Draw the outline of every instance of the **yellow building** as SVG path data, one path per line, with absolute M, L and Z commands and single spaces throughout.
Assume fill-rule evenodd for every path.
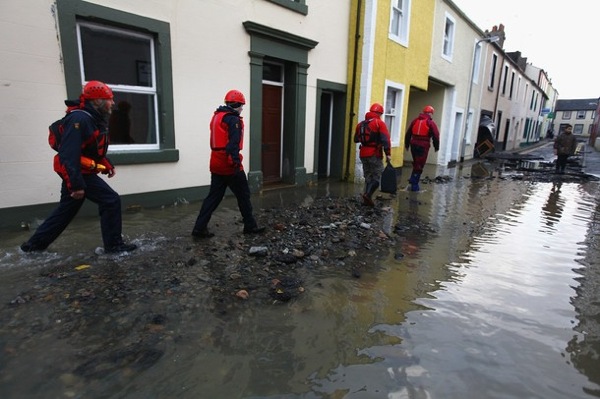
M 403 141 L 406 124 L 413 116 L 407 114 L 411 92 L 427 90 L 434 16 L 435 0 L 422 0 L 418 1 L 404 0 L 365 1 L 355 0 L 352 3 L 349 44 L 349 98 L 348 102 L 350 130 L 348 137 L 346 160 L 346 179 L 357 181 L 362 181 L 362 169 L 358 154 L 358 146 L 352 140 L 353 127 L 362 119 L 372 103 L 381 103 L 385 110 L 384 118 L 390 132 L 392 147 L 392 164 L 399 167 L 404 161 Z

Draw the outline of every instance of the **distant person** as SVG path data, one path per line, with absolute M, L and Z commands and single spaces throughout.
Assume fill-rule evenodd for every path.
M 411 191 L 420 191 L 419 183 L 420 178 L 427 160 L 430 147 L 432 140 L 436 153 L 439 149 L 439 131 L 437 126 L 432 117 L 434 109 L 431 105 L 426 105 L 418 117 L 411 121 L 407 129 L 405 139 L 405 146 L 406 150 L 410 149 L 413 160 L 412 173 L 409 182 L 411 185 Z
M 243 156 L 240 152 L 243 147 L 244 125 L 241 115 L 245 101 L 244 95 L 239 90 L 231 90 L 225 94 L 225 105 L 219 106 L 214 112 L 210 124 L 210 138 L 211 154 L 210 161 L 211 183 L 209 193 L 204 200 L 191 235 L 197 238 L 209 238 L 215 235 L 208 230 L 208 224 L 213 213 L 221 202 L 228 186 L 236 197 L 239 209 L 243 219 L 244 228 L 243 234 L 256 234 L 263 233 L 266 228 L 258 226 L 253 214 L 253 210 L 250 198 L 250 191 L 246 175 L 242 165 Z
M 104 173 L 111 179 L 116 173 L 114 167 L 106 157 L 109 142 L 107 124 L 114 103 L 112 90 L 101 81 L 89 81 L 84 87 L 78 102 L 67 100 L 68 113 L 63 122 L 63 131 L 54 160 L 54 169 L 62 180 L 61 195 L 59 205 L 37 229 L 31 238 L 19 247 L 25 252 L 42 251 L 56 240 L 77 214 L 86 198 L 98 205 L 103 244 L 105 252 L 110 253 L 132 251 L 138 247 L 134 244 L 123 243 L 122 232 L 122 218 L 120 197 L 97 173 Z M 92 168 L 83 164 L 84 160 L 91 161 Z
M 365 182 L 365 192 L 362 194 L 363 204 L 369 206 L 374 206 L 374 202 L 372 198 L 373 194 L 379 187 L 383 169 L 383 154 L 385 154 L 388 163 L 391 159 L 391 148 L 390 137 L 386 123 L 380 119 L 384 111 L 383 106 L 378 103 L 374 103 L 365 115 L 365 119 L 357 124 L 355 129 L 354 142 L 360 144 L 359 155 L 362 165 Z
M 577 141 L 576 137 L 572 133 L 572 125 L 568 124 L 564 129 L 562 133 L 557 136 L 554 143 L 554 154 L 557 155 L 556 164 L 556 173 L 560 174 L 564 174 L 568 158 L 572 155 L 574 155 L 577 147 Z
M 547 130 L 547 134 L 546 138 L 550 139 L 554 138 L 554 132 L 551 127 Z
M 131 130 L 131 122 L 129 114 L 131 109 L 130 103 L 126 101 L 120 101 L 117 106 L 117 107 L 112 113 L 109 120 L 109 128 L 110 142 L 113 144 L 129 144 L 134 143 L 134 139 L 130 136 Z

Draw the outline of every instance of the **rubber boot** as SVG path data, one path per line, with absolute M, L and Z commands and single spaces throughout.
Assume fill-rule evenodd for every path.
M 373 197 L 372 196 L 379 187 L 379 183 L 375 181 L 376 182 L 372 182 L 368 188 L 367 192 L 369 197 Z
M 377 189 L 379 185 L 377 182 L 370 182 L 366 187 L 365 193 L 363 195 L 362 193 L 363 204 L 367 206 L 373 207 L 375 205 L 372 199 L 372 195 Z
M 419 183 L 418 185 L 420 178 L 421 173 L 413 173 L 410 178 L 409 181 L 411 184 L 411 191 L 413 191 L 415 192 L 420 190 Z

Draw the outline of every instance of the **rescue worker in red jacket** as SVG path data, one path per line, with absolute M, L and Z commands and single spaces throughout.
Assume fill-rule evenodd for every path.
M 411 186 L 411 191 L 420 191 L 419 182 L 425 164 L 427 159 L 432 140 L 436 153 L 439 149 L 439 131 L 437 126 L 432 117 L 434 110 L 433 106 L 427 105 L 419 115 L 408 126 L 405 138 L 405 146 L 406 150 L 410 149 L 413 160 L 412 176 L 408 179 Z
M 54 169 L 62 180 L 61 195 L 59 205 L 28 240 L 19 247 L 26 252 L 45 250 L 52 242 L 56 240 L 77 214 L 86 198 L 98 205 L 104 251 L 110 253 L 132 251 L 138 247 L 134 244 L 125 244 L 122 237 L 122 218 L 120 197 L 97 173 L 104 173 L 111 179 L 115 174 L 115 168 L 106 157 L 109 141 L 107 126 L 114 102 L 112 90 L 101 81 L 89 81 L 84 87 L 78 103 L 70 100 L 64 102 L 68 106 L 67 115 L 63 121 L 63 131 L 54 161 Z M 102 165 L 102 172 L 99 167 L 91 169 L 82 164 L 82 157 L 90 159 L 96 164 Z
M 385 153 L 387 162 L 391 161 L 391 147 L 389 131 L 384 121 L 381 120 L 381 116 L 384 112 L 383 106 L 378 103 L 374 103 L 366 114 L 364 120 L 357 124 L 355 129 L 354 142 L 360 143 L 359 156 L 362 164 L 365 181 L 365 192 L 362 194 L 363 204 L 369 206 L 374 206 L 372 196 L 379 187 L 383 168 L 383 154 Z
M 243 156 L 240 152 L 243 148 L 244 123 L 240 115 L 246 102 L 243 94 L 237 90 L 231 90 L 226 93 L 224 101 L 225 105 L 218 107 L 212 117 L 210 124 L 210 138 L 211 154 L 210 161 L 211 183 L 210 190 L 202 205 L 191 235 L 198 238 L 209 238 L 215 235 L 207 227 L 213 213 L 221 202 L 228 186 L 236 197 L 239 209 L 243 219 L 244 228 L 243 234 L 255 234 L 262 233 L 266 228 L 259 227 L 253 215 L 253 210 L 250 198 L 250 191 L 246 175 L 242 165 Z

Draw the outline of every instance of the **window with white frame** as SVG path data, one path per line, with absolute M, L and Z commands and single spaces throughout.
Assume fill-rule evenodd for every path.
M 582 124 L 575 124 L 573 127 L 573 131 L 572 133 L 576 135 L 580 135 L 583 134 L 584 125 Z
M 576 119 L 585 119 L 586 115 L 586 111 L 584 110 L 578 110 L 577 112 Z
M 402 110 L 402 103 L 404 92 L 404 87 L 401 85 L 395 84 L 391 82 L 386 82 L 386 94 L 384 112 L 384 119 L 390 135 L 391 143 L 393 147 L 400 145 L 400 126 Z
M 504 65 L 502 80 L 502 85 L 501 94 L 504 96 L 506 93 L 507 83 L 508 79 L 509 67 L 508 65 Z
M 562 115 L 562 119 L 571 119 L 571 111 L 563 111 Z
M 77 22 L 77 30 L 80 49 L 80 62 L 82 85 L 91 80 L 99 80 L 109 85 L 112 89 L 114 94 L 115 108 L 109 120 L 109 131 L 112 150 L 146 149 L 153 150 L 159 148 L 159 136 L 157 116 L 157 95 L 155 73 L 154 40 L 152 36 L 119 28 L 111 27 L 89 22 Z
M 405 45 L 408 43 L 410 8 L 410 0 L 393 0 L 391 4 L 390 30 L 389 33 L 391 39 Z
M 498 55 L 493 53 L 492 57 L 488 87 L 492 90 L 495 86 L 496 71 L 498 60 Z
M 450 15 L 446 15 L 445 22 L 443 42 L 442 52 L 442 56 L 447 59 L 451 60 L 453 54 L 455 35 L 455 27 L 456 25 L 454 19 Z
M 510 88 L 509 93 L 509 98 L 513 98 L 514 87 L 515 81 L 515 71 L 513 70 L 511 74 Z
M 479 72 L 481 65 L 481 61 L 482 45 L 479 41 L 476 45 L 474 52 L 474 56 L 473 71 L 472 70 L 473 78 L 472 83 L 478 84 L 479 80 Z
M 121 127 L 119 134 L 113 132 L 109 149 L 111 161 L 117 165 L 174 162 L 179 161 L 179 151 L 176 147 L 174 124 L 170 23 L 82 1 L 55 0 L 68 99 L 79 98 L 83 84 L 91 80 L 104 81 L 113 89 L 117 111 L 110 122 L 112 131 Z

